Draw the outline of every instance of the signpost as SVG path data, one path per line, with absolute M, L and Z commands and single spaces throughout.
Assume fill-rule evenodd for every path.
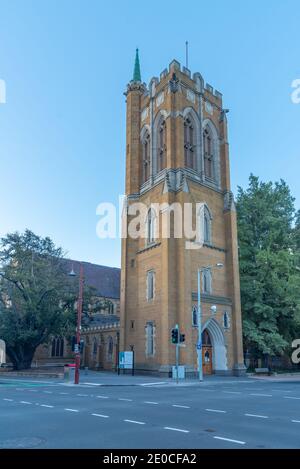
M 124 352 L 119 352 L 119 369 L 124 369 L 122 370 L 131 369 L 132 371 L 132 376 L 134 373 L 134 352 L 132 351 L 122 351 Z

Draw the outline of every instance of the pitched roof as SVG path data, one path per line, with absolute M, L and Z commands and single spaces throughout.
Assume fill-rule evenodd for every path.
M 85 283 L 91 287 L 94 287 L 99 295 L 107 298 L 116 299 L 120 299 L 120 279 L 121 269 L 112 267 L 105 266 L 94 264 L 87 262 L 80 262 L 75 260 L 67 259 L 65 261 L 66 265 L 66 269 L 69 273 L 73 268 L 75 274 L 79 276 L 80 264 L 84 265 L 83 266 Z
M 89 328 L 95 327 L 108 326 L 106 327 L 113 326 L 119 323 L 120 319 L 117 315 L 113 315 L 95 314 L 97 315 L 93 315 L 90 319 L 85 318 L 83 323 L 84 327 L 91 327 Z

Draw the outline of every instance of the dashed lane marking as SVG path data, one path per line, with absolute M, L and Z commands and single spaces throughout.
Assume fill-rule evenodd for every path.
M 31 405 L 33 403 L 26 401 L 20 401 L 20 403 L 25 404 Z
M 42 404 L 39 406 L 43 407 L 48 408 L 52 408 L 55 406 L 50 405 Z
M 108 399 L 108 396 L 97 395 L 96 397 L 99 398 L 104 399 Z
M 225 413 L 227 412 L 223 410 L 213 409 L 207 409 L 209 408 L 205 409 L 206 411 L 211 412 L 221 413 Z
M 290 420 L 294 423 L 300 423 L 300 420 Z
M 270 394 L 254 393 L 249 394 L 253 396 L 267 397 L 271 397 L 274 395 Z
M 288 399 L 300 400 L 300 397 L 287 396 L 283 396 L 283 398 Z
M 90 415 L 103 418 L 109 418 L 109 416 L 101 414 L 94 413 Z
M 164 427 L 165 430 L 177 431 L 178 432 L 187 433 L 191 432 L 189 430 L 181 429 L 173 427 Z
M 79 410 L 67 408 L 63 409 L 66 411 L 75 412 L 79 412 Z
M 88 397 L 88 394 L 77 394 L 77 396 L 82 397 Z
M 122 398 L 118 398 L 119 401 L 125 401 L 132 402 L 133 400 L 132 399 Z
M 145 425 L 145 422 L 136 421 L 127 419 L 124 419 L 124 422 L 132 423 L 134 424 Z
M 212 438 L 216 439 L 230 442 L 242 445 L 246 444 L 246 442 L 238 440 L 231 439 L 223 437 L 215 436 Z
M 234 394 L 241 394 L 241 392 L 233 391 L 223 391 L 223 393 Z
M 176 404 L 172 405 L 172 407 L 181 408 L 191 409 L 189 408 L 191 407 L 184 405 L 174 405 Z
M 5 398 L 3 398 L 4 401 L 13 402 L 13 399 Z
M 266 419 L 270 418 L 267 416 L 255 414 L 251 414 L 248 413 L 244 414 L 244 415 L 248 417 L 253 417 L 265 419 Z
M 145 404 L 149 404 L 158 405 L 158 402 L 150 401 L 144 401 Z

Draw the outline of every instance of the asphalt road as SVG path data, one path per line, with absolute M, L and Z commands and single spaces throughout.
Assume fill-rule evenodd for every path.
M 210 384 L 184 387 L 158 383 L 160 379 L 152 379 L 153 384 L 140 378 L 136 386 L 98 386 L 94 383 L 75 386 L 54 382 L 42 383 L 38 381 L 4 379 L 0 379 L 0 448 L 147 448 L 171 448 L 175 449 L 202 448 L 300 448 L 300 383 L 268 382 L 245 379 L 228 379 L 219 382 L 211 380 Z

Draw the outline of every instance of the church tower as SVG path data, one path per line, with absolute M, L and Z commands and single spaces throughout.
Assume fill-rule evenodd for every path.
M 136 371 L 169 375 L 175 362 L 175 346 L 171 341 L 171 331 L 177 323 L 181 332 L 185 337 L 184 346 L 180 347 L 179 363 L 186 367 L 187 376 L 196 374 L 197 367 L 198 318 L 197 309 L 197 271 L 201 270 L 202 353 L 204 373 L 239 374 L 244 371 L 242 337 L 236 217 L 234 201 L 230 186 L 230 176 L 228 148 L 226 110 L 222 108 L 222 94 L 205 83 L 200 73 L 193 73 L 175 60 L 157 77 L 152 78 L 148 87 L 141 79 L 139 58 L 137 49 L 133 78 L 129 83 L 125 94 L 127 106 L 126 127 L 126 201 L 124 209 L 124 225 L 129 231 L 138 213 L 132 208 L 141 206 L 146 209 L 139 211 L 139 221 L 136 225 L 140 236 L 128 234 L 122 240 L 121 309 L 120 350 L 134 350 Z M 190 210 L 192 214 L 192 227 L 194 235 L 185 232 L 185 215 Z M 201 225 L 202 242 L 198 241 L 197 232 Z M 177 222 L 180 209 L 182 214 L 182 226 Z M 201 221 L 198 227 L 198 217 Z

